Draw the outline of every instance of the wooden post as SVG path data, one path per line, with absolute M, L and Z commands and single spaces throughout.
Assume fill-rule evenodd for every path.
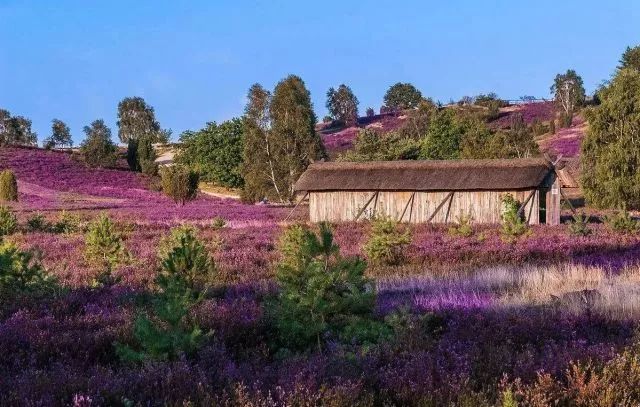
M 518 216 L 521 216 L 523 210 L 527 204 L 535 194 L 536 190 L 534 189 L 529 195 L 526 200 L 522 203 L 517 212 Z
M 531 215 L 533 210 L 534 204 L 532 203 L 531 205 L 526 219 L 526 223 L 529 224 L 530 222 Z M 534 190 L 534 194 L 535 196 L 535 192 Z
M 560 225 L 560 188 L 558 178 L 556 177 L 550 189 L 547 193 L 546 219 L 546 223 L 550 225 Z
M 445 223 L 448 223 L 449 216 L 452 203 L 454 194 L 454 192 L 452 192 L 450 196 L 449 202 L 448 204 L 447 211 L 445 217 Z
M 569 199 L 565 195 L 561 186 L 558 187 L 562 198 L 567 202 L 573 214 L 576 215 L 577 213 L 577 212 L 575 208 Z
M 356 216 L 354 220 L 357 221 L 362 214 L 366 209 L 373 199 L 377 197 L 378 195 L 378 191 L 376 191 L 369 199 L 365 204 L 363 207 Z
M 412 196 L 410 210 L 409 214 L 409 218 L 408 223 L 411 223 L 412 215 L 415 199 L 415 191 Z
M 427 219 L 427 223 L 432 221 L 432 220 L 436 215 L 445 203 L 452 197 L 453 193 L 453 191 L 448 194 L 436 208 L 429 218 Z
M 403 219 L 406 212 L 409 207 L 409 205 L 413 206 L 413 201 L 415 194 L 415 192 L 413 192 L 407 202 L 401 215 L 399 219 L 399 222 L 402 222 L 402 218 Z M 409 220 L 410 222 L 411 215 L 410 213 Z
M 310 193 L 307 191 L 300 201 L 298 201 L 289 213 L 284 220 L 286 222 L 290 217 L 298 206 L 308 197 Z

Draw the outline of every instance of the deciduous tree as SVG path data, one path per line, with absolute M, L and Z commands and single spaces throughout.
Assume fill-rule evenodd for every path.
M 357 123 L 358 115 L 358 107 L 359 101 L 350 88 L 344 84 L 341 84 L 336 91 L 332 86 L 327 93 L 327 97 L 326 106 L 332 118 L 342 122 L 348 126 L 352 126 Z
M 390 87 L 387 91 L 384 97 L 384 102 L 386 107 L 396 109 L 407 109 L 416 107 L 422 99 L 422 94 L 416 87 L 409 83 L 404 83 L 398 82 Z
M 118 105 L 118 119 L 117 124 L 119 129 L 118 134 L 121 142 L 126 143 L 132 139 L 139 139 L 143 137 L 149 137 L 154 142 L 168 142 L 168 133 L 162 130 L 159 123 L 155 117 L 154 108 L 146 103 L 144 99 L 140 97 L 126 97 Z
M 111 138 L 111 131 L 101 118 L 92 122 L 89 126 L 86 126 L 82 129 L 86 136 L 85 140 L 82 142 L 80 150 L 87 164 L 92 167 L 109 167 L 115 165 L 117 158 L 116 153 L 117 149 Z
M 640 71 L 640 46 L 636 46 L 632 48 L 631 47 L 627 47 L 621 58 L 619 67 L 617 68 L 621 70 L 627 68 L 632 68 Z
M 555 100 L 562 110 L 562 115 L 561 122 L 565 128 L 570 126 L 572 117 L 575 112 L 577 107 L 583 104 L 585 99 L 585 91 L 582 78 L 573 70 L 568 70 L 563 74 L 557 74 L 550 89 L 555 98 Z
M 46 139 L 44 141 L 45 146 L 50 148 L 62 146 L 72 146 L 73 143 L 69 127 L 62 121 L 58 119 L 52 119 L 52 132 L 50 136 Z

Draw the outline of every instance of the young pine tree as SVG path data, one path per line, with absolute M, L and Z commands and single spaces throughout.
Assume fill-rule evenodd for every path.
M 16 178 L 14 172 L 10 170 L 4 170 L 0 172 L 0 201 L 18 201 L 18 187 Z

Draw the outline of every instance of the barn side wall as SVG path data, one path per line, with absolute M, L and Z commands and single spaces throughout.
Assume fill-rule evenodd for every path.
M 523 215 L 528 218 L 530 224 L 539 224 L 539 191 L 535 190 L 521 190 L 522 191 L 454 191 L 452 198 L 445 201 L 450 192 L 416 192 L 411 206 L 410 200 L 414 192 L 406 191 L 381 191 L 367 206 L 360 219 L 371 217 L 375 214 L 389 216 L 399 220 L 405 210 L 402 222 L 421 223 L 427 222 L 438 206 L 444 201 L 445 202 L 430 222 L 438 223 L 454 222 L 460 214 L 472 214 L 475 223 L 499 223 L 501 219 L 502 197 L 508 193 L 512 194 L 519 202 L 524 202 L 533 191 L 534 195 L 529 201 L 523 211 Z M 311 222 L 330 221 L 334 222 L 354 220 L 360 211 L 374 195 L 376 191 L 332 191 L 330 192 L 310 192 L 309 199 L 310 218 Z

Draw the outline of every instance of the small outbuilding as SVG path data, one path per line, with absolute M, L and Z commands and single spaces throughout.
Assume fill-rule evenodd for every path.
M 508 193 L 521 203 L 520 212 L 529 224 L 545 223 L 555 225 L 560 223 L 560 185 L 553 164 L 544 158 L 523 159 L 453 160 L 355 162 L 331 162 L 311 164 L 294 186 L 296 192 L 309 198 L 310 221 L 314 222 L 327 221 L 351 221 L 374 216 L 388 216 L 403 222 L 418 223 L 441 223 L 454 222 L 459 215 L 472 216 L 475 223 L 500 223 L 503 209 L 502 198 Z

